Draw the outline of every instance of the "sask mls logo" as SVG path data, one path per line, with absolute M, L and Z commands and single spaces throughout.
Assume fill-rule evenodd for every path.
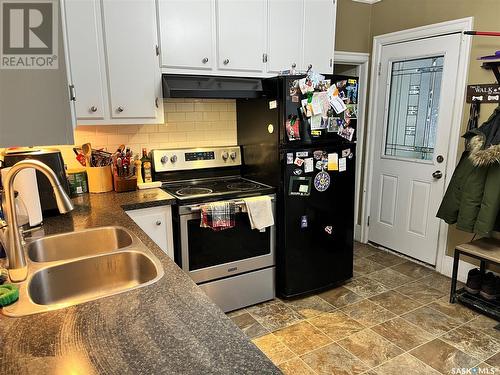
M 58 0 L 36 0 L 26 1 L 0 0 L 0 41 L 1 45 L 0 52 L 0 69 L 58 69 Z

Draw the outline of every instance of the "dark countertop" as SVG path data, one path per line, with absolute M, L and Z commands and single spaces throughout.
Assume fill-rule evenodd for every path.
M 161 189 L 153 189 L 126 193 L 109 193 L 85 195 L 74 199 L 75 209 L 69 214 L 45 219 L 44 224 L 45 235 L 107 225 L 123 226 L 131 230 L 162 263 L 166 274 L 157 283 L 127 292 L 63 309 L 35 315 L 17 318 L 10 318 L 0 314 L 0 374 L 9 374 L 142 374 L 277 374 L 281 373 L 208 297 L 192 281 L 124 212 L 122 206 L 128 210 L 170 204 L 175 200 Z

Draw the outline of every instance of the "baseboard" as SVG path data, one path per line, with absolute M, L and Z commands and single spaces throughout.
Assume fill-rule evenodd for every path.
M 355 224 L 354 229 L 354 240 L 359 242 L 363 242 L 361 240 L 361 225 L 357 224 Z
M 458 280 L 465 283 L 467 278 L 467 275 L 470 269 L 477 268 L 477 266 L 464 261 L 460 259 L 458 270 Z M 450 256 L 445 255 L 442 262 L 440 273 L 446 276 L 451 277 L 453 268 L 453 264 L 454 258 Z

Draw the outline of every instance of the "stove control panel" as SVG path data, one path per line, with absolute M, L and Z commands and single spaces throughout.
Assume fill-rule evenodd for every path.
M 241 165 L 241 150 L 239 146 L 224 146 L 220 147 L 185 149 L 156 149 L 152 150 L 153 169 L 157 172 L 164 172 L 211 168 L 215 168 Z

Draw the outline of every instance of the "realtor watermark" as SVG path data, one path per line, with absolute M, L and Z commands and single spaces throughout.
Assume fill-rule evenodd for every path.
M 0 0 L 0 69 L 58 69 L 58 0 Z
M 479 366 L 472 368 L 452 368 L 451 370 L 451 374 L 464 375 L 477 375 L 482 374 L 489 375 L 500 374 L 499 368 L 495 366 L 489 366 L 485 365 L 487 366 Z

